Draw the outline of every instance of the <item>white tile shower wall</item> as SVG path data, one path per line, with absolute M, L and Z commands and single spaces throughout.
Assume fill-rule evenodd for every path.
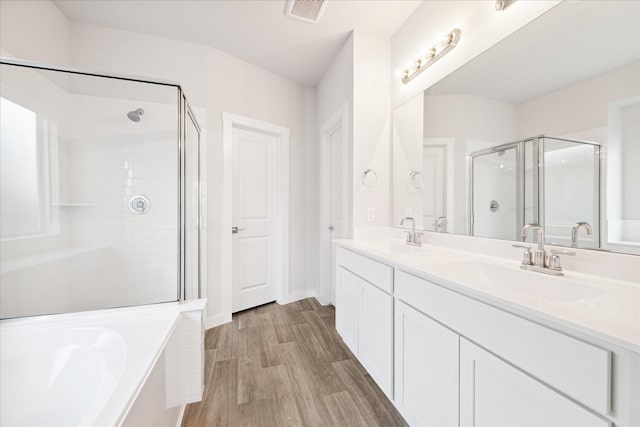
M 171 105 L 74 95 L 72 104 L 74 109 L 72 116 L 83 125 L 70 127 L 68 136 L 63 139 L 68 164 L 65 169 L 69 175 L 69 184 L 66 193 L 67 201 L 95 203 L 96 207 L 66 209 L 74 245 L 81 247 L 109 247 L 113 256 L 104 260 L 104 265 L 96 265 L 92 275 L 76 282 L 83 285 L 74 294 L 99 302 L 106 297 L 110 304 L 125 305 L 175 300 L 177 296 L 177 250 L 178 244 L 177 221 L 178 200 L 177 183 L 177 106 Z M 128 207 L 129 198 L 139 194 L 149 197 L 151 208 L 146 214 L 138 215 L 131 213 Z M 139 123 L 130 122 L 125 114 L 133 108 L 145 108 L 145 114 Z
M 52 208 L 59 218 L 60 230 L 57 236 L 2 243 L 3 260 L 2 277 L 2 316 L 15 316 L 101 308 L 175 300 L 177 296 L 177 106 L 146 102 L 72 94 L 53 85 L 57 108 L 47 108 L 57 114 L 48 118 L 57 124 L 56 146 L 51 146 L 58 160 L 58 176 L 49 178 L 58 185 Z M 133 215 L 128 208 L 128 199 L 135 194 L 144 194 L 150 198 L 153 207 L 146 215 Z M 145 120 L 139 123 L 130 122 L 125 115 L 133 106 L 146 109 Z M 46 90 L 41 90 L 32 98 L 46 102 Z M 44 84 L 42 77 L 34 81 Z
M 201 401 L 204 388 L 204 331 L 202 319 L 202 311 L 195 311 L 183 312 L 165 350 L 165 362 L 167 378 L 166 385 L 167 407 L 171 407 L 194 402 Z

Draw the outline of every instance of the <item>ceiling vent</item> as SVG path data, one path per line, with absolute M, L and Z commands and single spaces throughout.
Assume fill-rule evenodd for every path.
M 327 0 L 287 0 L 285 15 L 311 23 L 318 23 L 326 7 Z

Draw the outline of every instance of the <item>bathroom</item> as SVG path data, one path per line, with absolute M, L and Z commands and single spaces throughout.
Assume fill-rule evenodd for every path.
M 0 0 L 0 209 L 0 426 L 304 426 L 308 425 L 515 426 L 640 426 L 640 69 L 640 2 L 633 0 L 214 0 L 208 1 Z

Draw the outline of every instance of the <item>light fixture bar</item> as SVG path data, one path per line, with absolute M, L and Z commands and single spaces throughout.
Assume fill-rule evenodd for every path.
M 496 0 L 495 4 L 495 8 L 497 11 L 501 11 L 504 10 L 516 1 L 517 0 Z
M 456 28 L 449 33 L 444 40 L 432 47 L 427 53 L 416 60 L 413 65 L 405 70 L 402 75 L 402 80 L 403 84 L 406 84 L 415 78 L 423 71 L 435 63 L 456 46 L 461 37 L 461 30 Z

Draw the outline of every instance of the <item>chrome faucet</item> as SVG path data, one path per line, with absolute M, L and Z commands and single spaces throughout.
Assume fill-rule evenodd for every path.
M 585 222 L 577 222 L 572 226 L 571 233 L 571 247 L 573 248 L 577 248 L 578 246 L 578 238 L 579 228 L 584 227 L 586 231 L 587 235 L 592 235 L 593 231 L 591 226 L 589 223 Z
M 537 230 L 536 240 L 537 238 L 537 248 L 532 255 L 531 247 L 524 245 L 511 245 L 514 247 L 525 249 L 522 259 L 521 268 L 527 270 L 539 272 L 552 275 L 563 275 L 559 254 L 574 256 L 576 252 L 571 252 L 560 250 L 550 250 L 550 256 L 547 256 L 544 246 L 544 228 L 538 224 L 527 224 L 522 228 L 521 237 L 525 240 L 530 229 Z
M 535 265 L 540 267 L 544 267 L 546 254 L 544 248 L 544 231 L 543 227 L 538 224 L 527 224 L 522 228 L 521 232 L 521 236 L 523 240 L 527 238 L 528 233 L 530 229 L 537 231 L 537 249 L 534 254 L 533 261 Z
M 416 233 L 415 224 L 415 219 L 412 217 L 406 217 L 401 220 L 400 226 L 404 226 L 405 222 L 411 222 L 411 232 L 407 231 L 406 243 L 410 245 L 417 246 L 422 246 L 421 239 L 422 233 Z

